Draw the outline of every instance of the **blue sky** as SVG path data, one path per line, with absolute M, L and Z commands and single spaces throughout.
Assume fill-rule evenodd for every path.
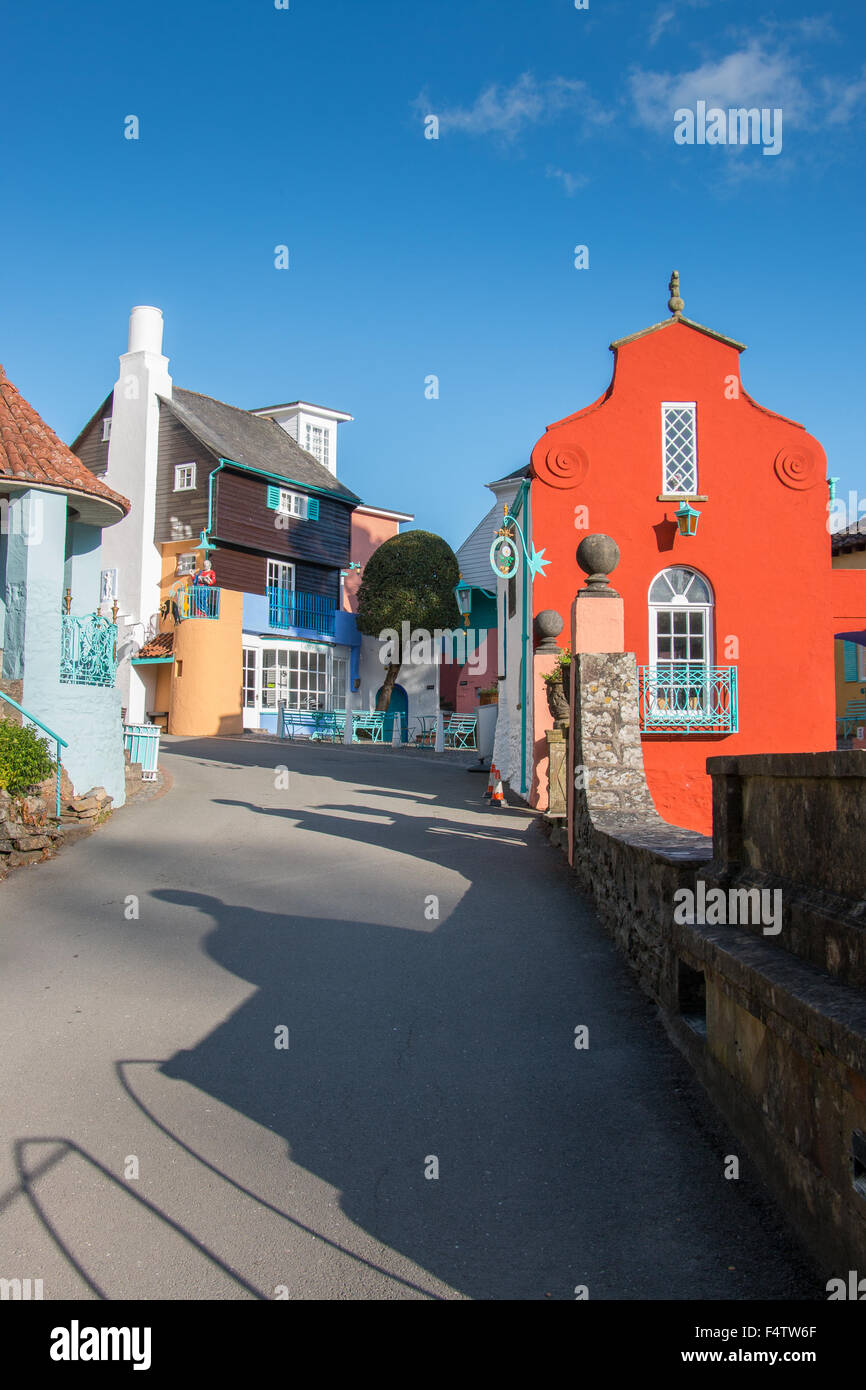
M 341 427 L 340 474 L 367 501 L 416 513 L 417 523 L 459 545 L 493 500 L 482 484 L 522 465 L 547 424 L 591 402 L 610 380 L 610 341 L 665 317 L 669 274 L 679 268 L 686 315 L 747 343 L 743 384 L 761 403 L 801 421 L 822 441 L 842 488 L 866 493 L 866 392 L 863 388 L 864 206 L 863 122 L 866 111 L 866 19 L 861 5 L 739 0 L 593 0 L 581 11 L 569 0 L 291 0 L 287 11 L 266 0 L 153 0 L 146 6 L 48 2 L 7 8 L 4 30 L 0 356 L 12 380 L 68 442 L 114 384 L 131 305 L 156 303 L 166 315 L 166 348 L 176 384 L 249 407 L 302 398 L 350 412 L 356 421 Z M 697 103 L 783 109 L 783 150 L 674 144 L 674 111 Z M 289 246 L 290 270 L 274 269 L 274 247 Z M 589 247 L 589 269 L 575 270 L 573 247 Z M 140 119 L 140 140 L 124 139 L 124 118 Z M 423 138 L 428 113 L 440 119 L 439 140 Z M 425 399 L 425 378 L 439 377 L 440 399 Z

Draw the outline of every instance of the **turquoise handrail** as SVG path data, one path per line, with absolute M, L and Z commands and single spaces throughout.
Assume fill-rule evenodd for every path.
M 10 696 L 0 690 L 0 698 L 10 704 L 30 722 L 36 725 L 54 741 L 56 746 L 56 818 L 60 820 L 61 810 L 61 756 L 60 749 L 68 747 L 68 743 L 36 717 L 28 712 Z

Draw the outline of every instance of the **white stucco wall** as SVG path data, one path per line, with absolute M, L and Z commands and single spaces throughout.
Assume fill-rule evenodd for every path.
M 414 719 L 420 715 L 436 714 L 439 708 L 439 665 L 423 665 L 415 666 L 407 663 L 402 666 L 396 681 L 405 689 L 408 697 L 410 731 Z M 359 672 L 361 683 L 361 689 L 352 695 L 353 709 L 374 709 L 377 693 L 384 680 L 385 668 L 378 657 L 382 646 L 376 638 L 362 636 Z

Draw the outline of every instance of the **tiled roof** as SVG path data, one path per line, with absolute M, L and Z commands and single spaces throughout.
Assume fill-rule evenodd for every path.
M 170 631 L 161 634 L 150 640 L 135 654 L 133 660 L 160 658 L 173 655 L 173 645 L 174 633 Z
M 866 547 L 866 516 L 849 526 L 831 535 L 831 548 L 834 555 L 861 549 Z
M 32 484 L 35 488 L 44 487 L 58 488 L 70 493 L 81 493 L 100 498 L 114 505 L 125 514 L 130 510 L 130 502 L 92 474 L 79 459 L 44 422 L 11 382 L 0 364 L 0 477 Z
M 332 473 L 302 448 L 283 428 L 270 418 L 256 415 L 212 398 L 175 387 L 170 398 L 160 397 L 161 403 L 171 411 L 181 423 L 216 455 L 257 470 L 325 491 L 342 500 L 356 504 L 360 499 L 336 479 Z

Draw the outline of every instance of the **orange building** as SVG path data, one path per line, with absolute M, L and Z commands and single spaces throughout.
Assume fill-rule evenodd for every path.
M 826 460 L 821 444 L 802 425 L 761 406 L 744 390 L 739 369 L 743 344 L 684 317 L 676 272 L 671 282 L 670 318 L 612 343 L 614 370 L 610 385 L 597 402 L 550 426 L 535 446 L 523 504 L 523 528 L 550 567 L 532 581 L 528 612 L 556 609 L 566 621 L 560 644 L 566 645 L 571 602 L 586 579 L 576 563 L 576 547 L 587 533 L 606 532 L 618 542 L 622 559 L 610 582 L 624 600 L 626 649 L 635 653 L 640 670 L 643 750 L 649 787 L 663 818 L 706 833 L 711 826 L 711 785 L 704 766 L 709 755 L 832 749 L 835 745 L 835 700 L 832 638 L 836 613 L 864 611 L 863 582 L 831 571 Z M 836 592 L 843 579 L 849 581 L 844 603 Z M 522 741 L 532 748 L 532 719 Z

